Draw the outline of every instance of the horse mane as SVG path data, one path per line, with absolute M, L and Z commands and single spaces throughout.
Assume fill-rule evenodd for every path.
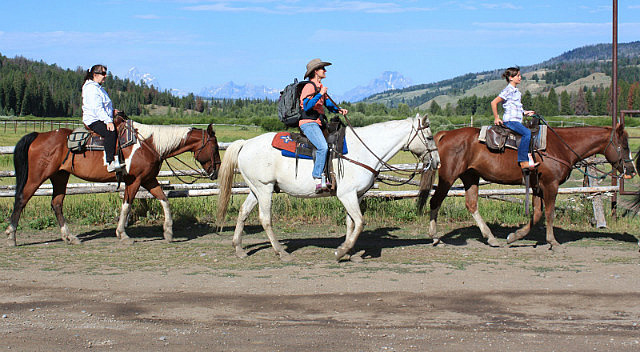
M 140 136 L 145 139 L 153 138 L 152 143 L 156 151 L 159 155 L 163 156 L 179 147 L 181 143 L 192 129 L 192 127 L 165 125 L 149 125 L 133 122 L 134 127 Z

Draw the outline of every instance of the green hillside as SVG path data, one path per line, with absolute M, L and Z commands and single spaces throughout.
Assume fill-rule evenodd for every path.
M 575 49 L 536 65 L 521 67 L 524 79 L 519 87 L 522 92 L 528 91 L 532 96 L 548 96 L 552 89 L 559 97 L 564 91 L 574 105 L 580 98 L 580 92 L 595 94 L 600 90 L 607 90 L 611 83 L 611 44 L 598 44 Z M 449 106 L 450 110 L 459 113 L 456 109 L 461 99 L 496 97 L 506 84 L 500 76 L 504 69 L 497 70 L 467 74 L 443 81 L 379 93 L 364 100 L 369 103 L 381 103 L 391 107 L 404 103 L 423 110 L 431 109 L 433 104 L 442 108 Z M 618 66 L 619 80 L 627 96 L 631 90 L 631 96 L 637 93 L 632 86 L 640 80 L 640 41 L 628 43 L 618 44 L 619 62 Z M 630 104 L 622 104 L 633 106 L 633 100 Z

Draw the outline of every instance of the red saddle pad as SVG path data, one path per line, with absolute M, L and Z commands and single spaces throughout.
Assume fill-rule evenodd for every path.
M 278 132 L 272 141 L 272 146 L 277 149 L 281 150 L 285 150 L 294 153 L 296 152 L 296 142 L 291 138 L 290 133 L 285 131 L 286 132 Z

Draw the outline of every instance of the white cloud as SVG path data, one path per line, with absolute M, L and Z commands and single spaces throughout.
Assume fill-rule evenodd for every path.
M 382 14 L 387 13 L 398 13 L 422 11 L 431 11 L 435 8 L 429 7 L 423 7 L 405 6 L 399 3 L 392 2 L 352 1 L 331 1 L 322 3 L 320 7 L 317 3 L 304 4 L 298 5 L 299 2 L 288 2 L 291 4 L 266 0 L 264 1 L 223 1 L 184 7 L 183 10 L 196 11 L 233 12 L 253 12 L 279 14 L 299 14 L 303 13 L 336 12 L 378 13 Z M 273 6 L 251 6 L 255 4 L 273 4 Z
M 134 18 L 142 19 L 147 20 L 155 20 L 160 19 L 160 16 L 153 14 L 144 14 L 142 15 L 135 15 Z

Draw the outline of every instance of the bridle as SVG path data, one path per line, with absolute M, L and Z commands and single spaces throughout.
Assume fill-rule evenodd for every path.
M 432 152 L 436 150 L 429 147 L 429 140 L 433 140 L 433 136 L 426 136 L 424 130 L 430 128 L 429 124 L 422 125 L 422 119 L 418 118 L 418 128 L 413 124 L 407 141 L 400 150 L 409 151 L 409 146 L 415 138 L 419 138 L 426 148 L 425 153 L 419 157 L 414 170 L 407 170 L 398 168 L 384 161 L 371 150 L 356 132 L 347 116 L 344 116 L 348 126 L 356 137 L 362 144 L 365 148 L 370 153 L 384 166 L 389 170 L 400 174 L 409 175 L 409 180 L 397 184 L 393 183 L 393 185 L 402 185 L 411 181 L 417 173 L 419 162 Z M 370 171 L 377 177 L 380 172 L 371 167 L 349 158 L 342 154 L 337 154 L 341 158 L 364 168 Z M 425 166 L 423 161 L 423 169 L 419 171 L 421 172 L 433 167 L 433 160 L 429 158 L 428 166 Z
M 215 148 L 209 148 L 210 153 L 209 158 L 211 162 L 211 166 L 210 170 L 202 170 L 204 171 L 201 175 L 211 178 L 217 168 L 217 166 L 221 164 L 220 160 L 215 161 L 214 154 L 217 149 L 218 151 L 218 145 L 216 141 Z M 205 130 L 203 130 L 203 134 L 206 134 L 206 138 L 202 138 L 202 144 L 198 150 L 194 152 L 194 159 L 199 160 L 200 153 L 204 150 L 205 147 L 209 142 L 214 143 L 208 132 Z
M 613 167 L 611 171 L 607 172 L 599 170 L 594 167 L 595 170 L 603 174 L 602 176 L 598 176 L 592 175 L 584 171 L 574 165 L 570 165 L 569 162 L 554 157 L 545 152 L 538 152 L 542 155 L 558 162 L 566 166 L 570 169 L 576 168 L 579 171 L 585 175 L 597 179 L 603 179 L 609 176 L 617 178 L 623 178 L 627 171 L 626 164 L 628 162 L 633 162 L 633 159 L 625 159 L 622 155 L 622 147 L 620 144 L 614 145 L 614 138 L 615 128 L 612 128 L 609 140 L 602 153 L 606 155 L 606 151 L 610 146 L 614 147 L 618 158 L 612 164 Z M 579 161 L 585 159 L 570 146 L 558 134 L 542 117 L 538 115 L 541 121 L 545 123 L 548 127 L 569 150 L 578 157 Z M 620 164 L 623 171 L 620 175 L 614 175 L 614 169 L 617 169 Z

